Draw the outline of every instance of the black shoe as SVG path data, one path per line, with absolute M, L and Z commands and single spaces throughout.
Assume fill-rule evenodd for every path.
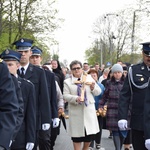
M 101 149 L 101 145 L 96 143 L 96 150 L 100 150 Z
M 112 134 L 111 132 L 108 138 L 112 139 Z

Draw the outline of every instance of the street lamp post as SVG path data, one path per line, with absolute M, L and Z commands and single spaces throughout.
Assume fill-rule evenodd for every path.
M 111 33 L 110 42 L 110 49 L 111 61 L 111 66 L 113 63 L 113 52 L 114 48 L 113 47 L 114 45 L 113 40 L 117 38 L 115 37 L 113 32 Z
M 131 62 L 132 60 L 134 64 L 134 58 L 133 54 L 134 50 L 134 41 L 135 27 L 135 21 L 136 13 L 135 15 L 136 11 L 136 9 L 133 13 L 133 23 L 132 28 L 131 41 Z
M 96 40 L 97 45 L 97 49 L 100 50 L 100 64 L 102 67 L 103 61 L 103 54 L 102 50 L 103 48 L 102 44 L 102 40 L 101 38 L 99 42 L 99 39 Z
M 103 47 L 102 38 L 100 41 L 100 61 L 102 63 L 100 63 L 102 67 L 103 61 L 103 52 L 102 51 Z
M 134 48 L 135 34 L 135 30 L 136 16 L 136 12 L 140 12 L 145 11 L 148 13 L 150 12 L 146 10 L 148 9 L 143 8 L 145 9 L 138 9 L 134 10 L 133 15 L 133 22 L 132 29 L 131 42 L 131 62 L 135 63 L 134 62 Z

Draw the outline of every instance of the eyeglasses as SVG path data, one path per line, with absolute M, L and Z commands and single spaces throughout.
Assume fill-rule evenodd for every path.
M 82 68 L 80 67 L 75 67 L 77 68 L 72 68 L 72 70 L 80 70 Z

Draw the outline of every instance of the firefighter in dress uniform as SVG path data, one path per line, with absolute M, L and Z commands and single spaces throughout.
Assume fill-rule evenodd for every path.
M 35 94 L 34 85 L 28 80 L 22 78 L 17 75 L 17 71 L 20 65 L 20 61 L 21 55 L 20 53 L 13 50 L 8 50 L 7 48 L 1 55 L 1 56 L 6 63 L 11 74 L 13 74 L 17 79 L 20 84 L 21 91 L 23 99 L 24 115 L 23 121 L 20 129 L 16 134 L 14 141 L 11 146 L 11 150 L 32 150 L 34 146 L 35 139 L 35 135 L 36 131 L 35 132 L 36 124 L 36 114 Z
M 22 54 L 21 57 L 20 62 L 21 66 L 19 68 L 17 72 L 19 76 L 31 81 L 34 85 L 35 89 L 36 107 L 36 141 L 33 149 L 36 150 L 38 145 L 40 150 L 49 150 L 50 144 L 50 134 L 49 129 L 50 131 L 50 126 L 51 120 L 49 116 L 51 116 L 50 104 L 46 78 L 44 70 L 38 67 L 31 64 L 30 65 L 29 59 L 32 54 L 31 48 L 33 43 L 33 40 L 24 38 L 22 38 L 12 44 L 16 46 L 16 50 Z
M 149 83 L 150 75 L 150 68 L 149 70 L 150 64 L 150 42 L 146 42 L 148 43 L 142 43 L 143 46 L 142 49 L 143 62 L 139 63 L 140 64 L 133 65 L 130 67 L 122 89 L 120 94 L 119 103 L 119 108 L 118 110 L 119 114 L 119 118 L 118 125 L 120 129 L 120 130 L 124 130 L 128 129 L 129 124 L 128 119 L 128 115 L 129 111 L 131 113 L 131 117 L 130 124 L 132 135 L 132 142 L 134 150 L 148 150 L 146 149 L 147 141 L 149 146 L 150 144 L 150 140 L 149 143 L 145 137 L 144 130 L 144 107 L 146 91 Z
M 18 100 L 16 95 L 15 86 L 13 82 L 12 78 L 8 70 L 7 65 L 2 61 L 4 60 L 0 59 L 0 150 L 7 150 L 10 148 L 11 142 L 13 136 L 14 130 L 16 126 L 16 121 L 18 116 L 19 108 Z

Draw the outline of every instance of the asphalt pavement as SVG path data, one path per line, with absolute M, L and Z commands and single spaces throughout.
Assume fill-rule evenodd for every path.
M 70 137 L 67 132 L 64 128 L 62 124 L 61 126 L 60 135 L 58 135 L 54 149 L 55 150 L 73 150 L 73 145 Z M 102 138 L 101 145 L 102 146 L 101 150 L 115 150 L 113 142 L 113 140 L 107 137 L 109 137 L 109 131 L 107 130 L 103 130 L 102 134 Z M 68 126 L 68 119 L 66 119 L 66 122 Z M 95 148 L 94 150 L 96 150 Z

